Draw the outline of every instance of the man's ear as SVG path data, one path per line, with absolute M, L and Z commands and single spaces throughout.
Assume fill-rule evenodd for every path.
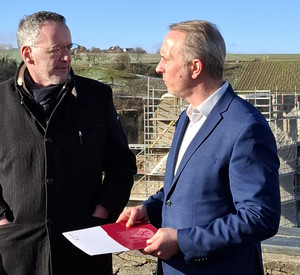
M 23 46 L 21 49 L 21 54 L 23 59 L 25 63 L 32 64 L 34 64 L 34 61 L 32 55 L 32 51 L 31 47 L 27 46 Z
M 192 62 L 192 78 L 194 79 L 198 78 L 198 77 L 200 74 L 203 68 L 203 64 L 201 60 L 199 59 L 194 59 Z

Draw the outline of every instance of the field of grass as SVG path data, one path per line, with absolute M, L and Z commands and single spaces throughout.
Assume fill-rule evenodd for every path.
M 273 90 L 298 91 L 300 88 L 300 59 L 293 59 L 295 60 L 273 61 L 247 62 L 231 63 L 227 63 L 225 67 L 224 74 L 224 78 L 229 81 L 235 90 L 262 90 L 267 89 Z
M 87 59 L 86 55 L 82 52 L 80 60 L 72 59 L 72 66 L 75 72 L 83 76 L 90 77 L 90 78 L 107 82 L 112 81 L 109 79 L 107 79 L 107 68 L 109 64 L 113 63 L 115 59 L 120 53 L 100 53 L 98 60 L 94 63 L 90 64 L 90 63 Z M 15 60 L 19 64 L 22 60 L 19 50 L 17 49 L 6 50 L 0 49 L 0 59 L 5 58 Z M 156 64 L 159 62 L 160 58 L 159 54 L 141 54 L 140 60 L 142 64 Z M 115 71 L 114 74 L 114 78 L 119 81 L 122 79 L 130 79 L 134 78 L 133 74 L 127 72 L 121 71 Z M 136 58 L 134 54 L 129 54 L 131 59 L 131 63 L 136 63 Z
M 227 62 L 242 61 L 292 61 L 290 60 L 296 61 L 300 61 L 300 54 L 229 54 L 231 53 L 227 54 L 226 59 Z
M 300 61 L 300 54 L 236 54 L 228 53 L 226 57 L 226 62 L 234 62 L 262 60 L 268 61 L 287 61 L 291 60 L 296 61 Z M 0 48 L 0 58 L 7 57 L 16 60 L 17 62 L 21 62 L 21 57 L 18 49 L 4 50 Z M 160 54 L 141 54 L 141 62 L 145 64 L 157 64 L 160 59 Z M 103 53 L 99 58 L 101 63 L 108 64 L 114 61 L 114 59 L 119 53 Z M 81 65 L 88 65 L 88 61 L 84 54 L 82 54 L 82 60 L 75 62 Z M 134 54 L 129 54 L 132 63 L 136 63 L 136 58 Z
M 11 50 L 4 50 L 0 48 L 0 57 L 1 59 L 6 57 L 6 58 L 15 60 L 16 61 L 19 63 L 22 60 L 21 57 L 19 50 L 15 49 Z
M 289 90 L 297 88 L 298 90 L 300 86 L 300 54 L 227 54 L 226 63 L 224 73 L 224 79 L 228 80 L 232 85 L 234 89 L 242 90 L 263 89 L 282 89 Z M 113 76 L 108 72 L 109 64 L 113 63 L 119 53 L 100 53 L 94 61 L 88 61 L 86 53 L 80 53 L 80 59 L 73 59 L 72 66 L 76 74 L 77 74 L 101 81 L 109 84 L 114 83 L 115 86 L 129 86 L 132 80 L 136 81 L 138 77 L 134 74 L 124 71 L 114 71 Z M 142 54 L 139 61 L 143 64 L 155 65 L 160 61 L 160 54 Z M 22 61 L 19 50 L 0 50 L 0 58 L 4 57 L 15 60 L 19 63 Z M 137 58 L 135 54 L 129 54 L 132 63 L 136 63 Z

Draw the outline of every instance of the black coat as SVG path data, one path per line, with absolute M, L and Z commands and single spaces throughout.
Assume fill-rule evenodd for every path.
M 128 201 L 133 181 L 133 176 L 136 172 L 135 157 L 130 150 L 117 114 L 113 105 L 111 88 L 97 81 L 74 75 L 47 123 L 40 106 L 35 103 L 30 95 L 13 78 L 0 84 L 0 213 L 6 210 L 11 217 L 11 223 L 0 227 L 0 252 L 5 272 L 12 275 L 83 274 L 101 274 L 101 268 L 107 261 L 86 255 L 65 240 L 61 232 L 100 224 L 91 217 L 97 203 L 110 210 L 110 221 L 114 221 Z M 93 268 L 100 273 L 93 273 Z

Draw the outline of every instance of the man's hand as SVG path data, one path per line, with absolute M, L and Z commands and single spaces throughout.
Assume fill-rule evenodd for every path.
M 149 220 L 147 209 L 145 205 L 140 205 L 138 206 L 129 208 L 121 213 L 119 217 L 116 222 L 127 222 L 125 226 L 130 227 L 134 225 L 136 221 L 142 220 L 146 221 L 150 221 Z
M 160 228 L 157 232 L 151 239 L 147 240 L 147 247 L 140 252 L 151 255 L 166 260 L 179 253 L 180 251 L 177 238 L 177 230 L 170 228 Z M 149 221 L 147 209 L 145 205 L 141 205 L 129 208 L 121 213 L 119 217 L 116 222 L 127 222 L 126 225 L 128 227 L 133 226 L 136 221 L 141 220 Z
M 103 219 L 108 219 L 109 213 L 107 209 L 100 205 L 96 205 L 94 212 L 92 215 L 92 216 Z
M 9 222 L 6 218 L 5 215 L 1 215 L 0 218 L 0 226 L 3 225 L 9 224 Z
M 160 258 L 164 260 L 167 260 L 180 252 L 180 250 L 177 238 L 177 230 L 170 228 L 160 228 L 157 232 L 151 239 L 147 240 L 147 245 L 148 245 L 145 249 L 141 250 L 142 253 L 152 255 L 152 256 Z

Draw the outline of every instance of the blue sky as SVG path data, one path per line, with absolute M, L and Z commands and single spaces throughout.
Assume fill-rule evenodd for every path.
M 228 53 L 300 53 L 300 22 L 299 18 L 300 4 L 299 0 L 198 0 L 109 0 L 72 1 L 62 0 L 39 1 L 33 0 L 6 0 L 0 3 L 1 14 L 0 19 L 0 44 L 10 44 L 16 48 L 16 32 L 19 20 L 24 16 L 40 10 L 50 10 L 60 13 L 66 17 L 67 23 L 71 31 L 73 41 L 88 48 L 95 47 L 103 49 L 118 45 L 123 48 L 130 48 L 141 47 L 150 53 L 154 53 L 159 49 L 171 23 L 194 19 L 202 19 L 210 21 L 218 25 L 226 43 Z

